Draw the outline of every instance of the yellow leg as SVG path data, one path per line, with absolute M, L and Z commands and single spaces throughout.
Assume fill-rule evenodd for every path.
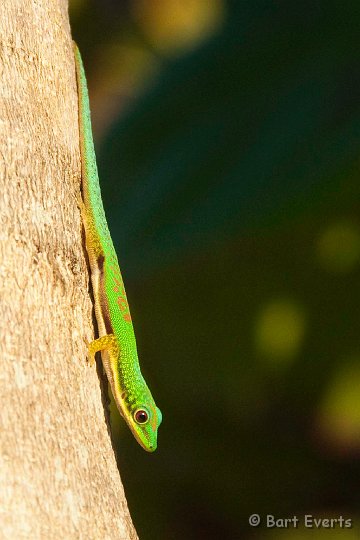
M 101 337 L 93 341 L 89 345 L 88 350 L 90 361 L 90 365 L 93 365 L 95 361 L 95 356 L 96 352 L 99 352 L 103 350 L 108 350 L 111 356 L 116 356 L 118 351 L 118 344 L 116 338 L 114 334 L 110 334 Z

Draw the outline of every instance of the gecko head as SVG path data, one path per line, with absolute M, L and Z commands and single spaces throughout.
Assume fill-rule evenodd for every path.
M 162 421 L 162 414 L 159 408 L 155 404 L 155 403 L 149 391 L 150 396 L 145 400 L 136 400 L 131 409 L 130 413 L 127 417 L 129 426 L 136 439 L 145 450 L 149 452 L 154 452 L 157 447 L 157 434 L 158 428 Z

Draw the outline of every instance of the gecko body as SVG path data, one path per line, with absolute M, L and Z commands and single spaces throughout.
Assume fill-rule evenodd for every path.
M 140 445 L 149 452 L 153 452 L 157 446 L 157 430 L 162 420 L 162 416 L 141 373 L 138 357 L 135 336 L 129 307 L 116 253 L 108 227 L 102 200 L 92 134 L 89 100 L 85 73 L 79 49 L 74 42 L 74 49 L 79 102 L 80 145 L 82 168 L 82 191 L 81 212 L 85 230 L 86 244 L 91 273 L 91 278 L 99 337 L 89 344 L 89 356 L 94 361 L 95 353 L 100 351 L 104 368 L 108 378 L 117 407 Z

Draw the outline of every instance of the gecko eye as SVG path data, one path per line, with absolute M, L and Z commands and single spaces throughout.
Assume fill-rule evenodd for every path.
M 149 419 L 149 416 L 147 411 L 143 409 L 138 409 L 134 414 L 134 418 L 137 423 L 142 425 L 146 423 Z

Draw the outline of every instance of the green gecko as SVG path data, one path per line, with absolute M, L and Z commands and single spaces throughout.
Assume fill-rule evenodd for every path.
M 142 375 L 139 364 L 135 336 L 128 303 L 115 249 L 110 235 L 102 201 L 92 134 L 89 100 L 85 73 L 79 49 L 74 42 L 74 50 L 79 102 L 80 145 L 82 168 L 82 199 L 79 203 L 85 230 L 86 246 L 90 265 L 96 317 L 100 337 L 89 344 L 89 355 L 93 364 L 95 357 L 95 353 L 101 351 L 102 360 L 117 407 L 140 445 L 149 453 L 157 449 L 157 431 L 162 419 L 161 411 L 156 405 L 149 389 Z

